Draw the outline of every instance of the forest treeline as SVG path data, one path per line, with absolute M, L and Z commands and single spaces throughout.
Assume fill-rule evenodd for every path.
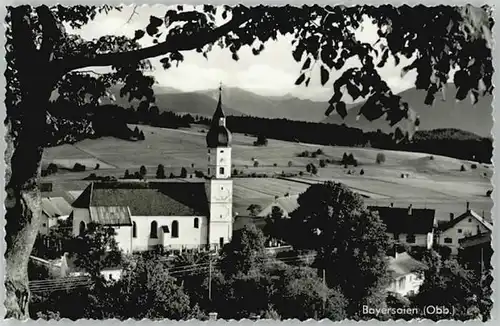
M 278 119 L 263 118 L 248 116 L 228 116 L 226 121 L 229 129 L 233 132 L 286 141 L 338 146 L 359 147 L 368 147 L 384 149 L 427 153 L 475 161 L 482 163 L 491 163 L 492 151 L 492 138 L 485 138 L 469 132 L 457 129 L 441 129 L 417 131 L 411 139 L 398 142 L 394 140 L 393 134 L 387 134 L 380 131 L 372 132 L 365 132 L 360 129 L 341 125 L 289 120 L 284 118 Z M 84 123 L 72 124 L 61 133 L 53 137 L 68 137 L 67 133 L 88 133 L 89 138 L 108 136 L 134 140 L 134 133 L 126 124 L 150 125 L 155 127 L 170 128 L 187 128 L 194 123 L 209 125 L 211 120 L 207 117 L 163 111 L 156 106 L 148 107 L 140 104 L 136 110 L 132 107 L 124 108 L 116 105 L 86 106 L 77 108 L 68 103 L 54 102 L 49 110 L 53 116 L 62 117 L 67 120 L 79 122 L 87 120 L 92 122 L 92 130 L 83 132 L 83 127 L 89 128 Z M 60 141 L 53 141 L 51 142 L 59 145 Z M 84 134 L 78 138 L 85 138 Z

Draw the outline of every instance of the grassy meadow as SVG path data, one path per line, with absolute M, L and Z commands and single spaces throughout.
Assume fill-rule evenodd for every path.
M 253 146 L 256 137 L 233 134 L 232 156 L 233 168 L 246 174 L 256 173 L 277 176 L 282 173 L 298 173 L 303 170 L 303 175 L 289 178 L 234 178 L 234 209 L 239 214 L 246 214 L 246 209 L 251 202 L 264 207 L 272 203 L 276 196 L 293 195 L 303 192 L 310 184 L 330 180 L 341 182 L 367 197 L 366 202 L 370 204 L 405 206 L 436 208 L 438 219 L 447 219 L 450 213 L 458 214 L 464 211 L 466 201 L 470 201 L 472 208 L 489 218 L 493 200 L 485 194 L 492 186 L 490 182 L 493 172 L 492 165 L 477 164 L 452 158 L 421 153 L 390 151 L 368 148 L 353 148 L 325 146 L 288 142 L 269 139 L 268 145 L 264 147 Z M 143 141 L 132 142 L 109 137 L 82 141 L 72 145 L 64 145 L 46 149 L 44 153 L 44 165 L 55 163 L 60 168 L 56 174 L 45 177 L 45 181 L 53 181 L 54 187 L 65 191 L 82 190 L 89 182 L 81 180 L 93 172 L 99 176 L 111 176 L 122 177 L 126 169 L 131 173 L 137 172 L 142 164 L 147 168 L 147 178 L 154 178 L 158 164 L 164 164 L 167 177 L 171 172 L 178 176 L 183 166 L 190 172 L 207 170 L 206 127 L 196 125 L 189 129 L 177 130 L 158 128 L 140 125 L 147 139 Z M 319 167 L 319 159 L 340 161 L 344 153 L 352 153 L 359 166 L 346 168 L 338 163 L 329 164 L 323 168 Z M 296 156 L 303 151 L 313 152 L 320 148 L 324 153 L 314 158 Z M 308 163 L 314 163 L 318 168 L 318 175 L 312 175 L 305 170 Z M 86 166 L 86 172 L 70 172 L 75 162 Z M 385 156 L 385 163 L 376 164 L 376 155 L 382 152 Z M 462 164 L 466 170 L 460 171 Z M 96 163 L 100 169 L 95 170 Z M 254 166 L 256 160 L 259 166 Z

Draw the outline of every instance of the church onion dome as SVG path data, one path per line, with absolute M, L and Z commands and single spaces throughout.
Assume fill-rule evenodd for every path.
M 216 110 L 212 118 L 211 125 L 206 137 L 206 140 L 208 148 L 227 147 L 231 146 L 232 137 L 231 133 L 227 128 L 225 124 L 225 117 L 224 113 L 222 109 L 221 98 L 221 88 L 219 88 L 219 98 Z

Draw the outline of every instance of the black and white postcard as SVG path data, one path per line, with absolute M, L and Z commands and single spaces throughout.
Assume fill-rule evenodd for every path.
M 494 3 L 445 3 L 441 5 L 337 3 L 331 4 L 158 4 L 9 4 L 4 8 L 5 144 L 4 204 L 5 208 L 4 294 L 5 318 L 25 320 L 234 320 L 324 320 L 339 321 L 442 320 L 495 322 L 493 234 L 496 225 L 493 153 L 494 44 Z

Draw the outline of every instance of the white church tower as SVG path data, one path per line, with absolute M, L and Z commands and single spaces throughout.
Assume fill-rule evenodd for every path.
M 226 119 L 222 107 L 221 97 L 222 87 L 220 87 L 217 107 L 212 119 L 210 129 L 207 134 L 206 139 L 208 150 L 208 179 L 207 177 L 208 198 L 210 210 L 208 236 L 208 241 L 211 246 L 219 248 L 223 245 L 231 240 L 233 229 L 233 218 L 232 205 L 233 183 L 231 177 L 231 143 L 232 137 L 230 132 L 226 126 Z

